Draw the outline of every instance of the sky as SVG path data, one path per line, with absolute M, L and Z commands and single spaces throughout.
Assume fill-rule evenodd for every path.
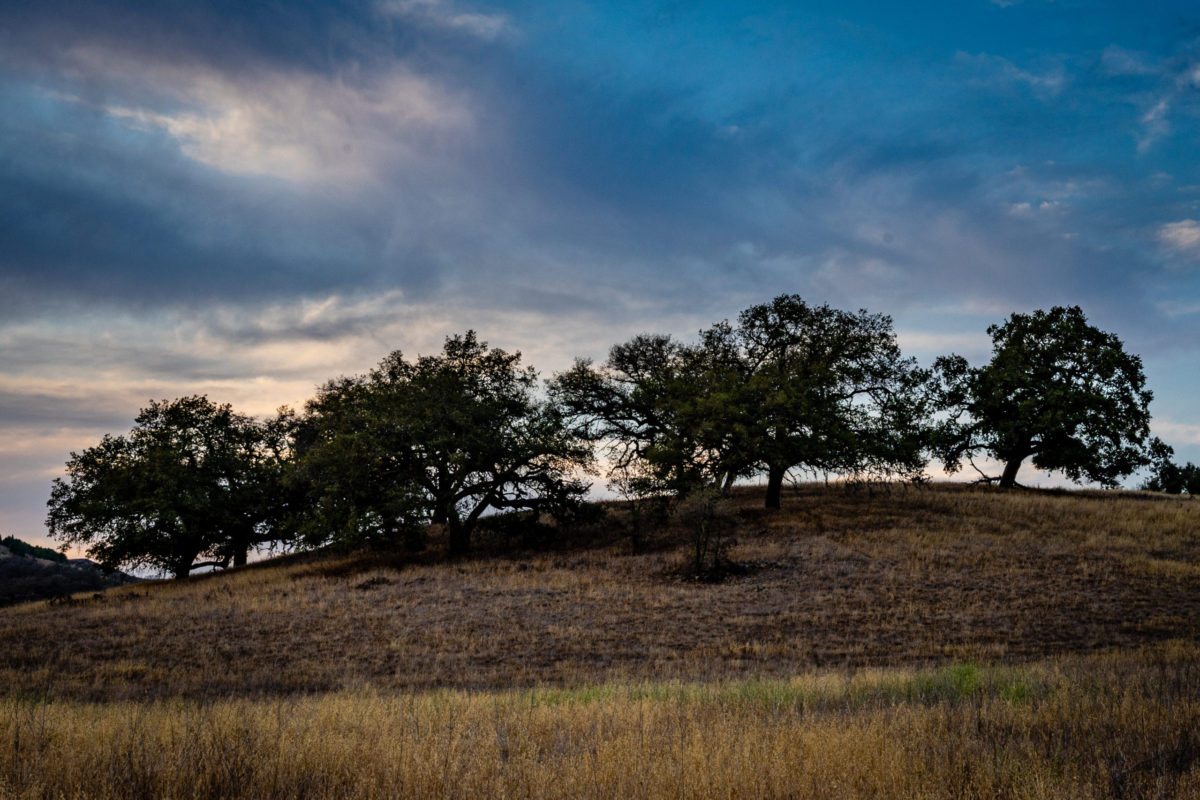
M 782 293 L 893 316 L 903 350 L 924 363 L 951 351 L 983 364 L 991 346 L 985 329 L 1014 313 L 1073 303 L 1145 361 L 1155 432 L 1185 460 L 1200 461 L 1200 8 L 1193 2 L 1082 2 L 1075 0 L 934 0 L 930 2 L 496 3 L 443 0 L 260 3 L 189 0 L 5 0 L 0 31 L 0 533 L 44 543 L 45 502 L 70 453 L 127 430 L 148 401 L 202 393 L 252 415 L 303 404 L 329 378 L 365 372 L 389 352 L 432 353 L 448 335 L 474 329 L 491 345 L 518 351 L 546 377 L 644 331 L 683 337 Z

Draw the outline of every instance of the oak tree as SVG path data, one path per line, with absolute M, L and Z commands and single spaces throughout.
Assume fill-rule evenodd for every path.
M 1004 487 L 1014 486 L 1019 468 L 1028 459 L 1039 469 L 1061 472 L 1074 482 L 1091 481 L 1108 487 L 1150 461 L 1149 406 L 1153 394 L 1146 387 L 1140 357 L 1125 352 L 1122 340 L 1089 324 L 1079 306 L 1056 307 L 1027 314 L 1014 313 L 1004 323 L 987 328 L 992 340 L 992 358 L 986 365 L 972 368 L 962 356 L 945 356 L 935 362 L 940 408 L 947 415 L 939 427 L 936 452 L 951 473 L 978 454 L 986 454 L 1004 464 L 1001 475 L 983 477 Z
M 66 545 L 87 545 L 89 555 L 110 569 L 120 565 L 150 567 L 183 578 L 199 567 L 245 563 L 249 548 L 275 538 L 274 486 L 281 467 L 263 424 L 200 395 L 155 402 L 140 412 L 129 435 L 105 435 L 99 444 L 69 456 L 65 477 L 53 480 L 47 523 L 51 535 Z
M 536 371 L 520 366 L 520 354 L 491 348 L 472 331 L 446 339 L 442 353 L 407 360 L 396 350 L 366 375 L 330 381 L 307 406 L 297 442 L 297 474 L 310 488 L 309 519 L 305 525 L 310 545 L 326 540 L 376 545 L 399 540 L 420 547 L 427 523 L 446 526 L 451 552 L 465 552 L 482 514 L 496 511 L 563 512 L 576 503 L 586 489 L 575 474 L 590 461 L 590 451 L 566 426 L 554 407 L 538 396 Z

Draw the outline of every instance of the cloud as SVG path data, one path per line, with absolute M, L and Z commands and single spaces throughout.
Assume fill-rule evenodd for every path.
M 1169 317 L 1175 317 L 1195 314 L 1200 311 L 1200 301 L 1192 300 L 1179 301 L 1175 300 L 1164 300 L 1157 303 L 1157 308 L 1165 315 Z
M 1139 153 L 1143 153 L 1160 140 L 1170 135 L 1171 129 L 1169 114 L 1171 107 L 1171 98 L 1162 98 L 1146 111 L 1142 115 L 1139 120 L 1142 126 L 1142 131 L 1138 138 L 1137 148 Z
M 1145 76 L 1158 74 L 1161 70 L 1159 66 L 1151 62 L 1144 54 L 1124 49 L 1116 45 L 1111 45 L 1103 51 L 1101 58 L 1101 66 L 1105 74 L 1112 76 Z
M 1009 215 L 1018 218 L 1032 220 L 1041 215 L 1051 214 L 1062 209 L 1063 205 L 1060 201 L 1043 200 L 1039 202 L 1033 203 L 1026 201 L 1011 204 L 1008 211 Z
M 298 183 L 324 182 L 359 185 L 376 175 L 382 167 L 416 160 L 448 146 L 451 137 L 465 137 L 471 130 L 472 118 L 463 99 L 449 94 L 429 80 L 398 68 L 387 74 L 353 83 L 339 77 L 279 72 L 236 78 L 212 71 L 160 76 L 155 88 L 170 92 L 182 110 L 160 111 L 145 107 L 105 106 L 107 113 L 138 128 L 160 128 L 178 142 L 183 154 L 199 162 L 234 175 L 264 175 Z M 109 67 L 108 59 L 91 58 Z
M 1169 443 L 1177 445 L 1200 445 L 1200 424 L 1180 422 L 1166 418 L 1156 417 L 1152 422 L 1151 426 L 1155 434 Z
M 959 353 L 978 360 L 990 353 L 991 339 L 985 332 L 987 322 L 980 320 L 978 332 L 942 332 L 913 330 L 897 327 L 897 340 L 905 355 L 917 355 L 927 363 L 937 356 L 953 353 Z
M 957 62 L 975 69 L 988 80 L 1014 84 L 1025 84 L 1040 98 L 1047 99 L 1058 96 L 1068 84 L 1068 77 L 1062 65 L 1056 65 L 1040 73 L 1020 68 L 1006 58 L 984 53 L 972 55 L 961 51 L 956 54 Z
M 1192 219 L 1185 219 L 1179 221 L 1165 224 L 1161 226 L 1158 232 L 1158 239 L 1170 249 L 1180 253 L 1189 253 L 1200 251 L 1200 223 Z
M 381 12 L 387 15 L 454 32 L 459 32 L 483 40 L 493 40 L 512 30 L 512 25 L 508 17 L 502 14 L 490 14 L 458 11 L 442 0 L 383 0 L 378 6 Z
M 1173 116 L 1195 113 L 1195 90 L 1200 87 L 1200 63 L 1195 56 L 1196 42 L 1189 42 L 1185 54 L 1156 63 L 1147 62 L 1142 56 L 1113 47 L 1106 50 L 1102 62 L 1108 74 L 1120 77 L 1136 76 L 1148 79 L 1156 85 L 1152 90 L 1131 97 L 1131 101 L 1144 108 L 1139 118 L 1141 129 L 1137 138 L 1138 154 L 1144 154 L 1160 141 L 1169 138 L 1174 131 L 1171 122 Z

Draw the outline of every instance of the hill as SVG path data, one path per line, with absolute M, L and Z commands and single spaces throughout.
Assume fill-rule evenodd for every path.
M 96 563 L 86 559 L 69 559 L 64 555 L 50 549 L 36 546 L 10 536 L 0 540 L 0 606 L 10 605 L 38 600 L 66 598 L 75 593 L 103 591 L 112 587 L 137 582 L 138 579 L 121 572 L 104 573 Z
M 11 536 L 0 539 L 0 559 L 12 556 L 19 556 L 35 558 L 55 562 L 63 562 L 67 560 L 66 555 L 49 548 L 32 545 L 16 538 Z
M 1200 503 L 1143 493 L 1029 492 L 941 485 L 870 492 L 806 485 L 787 498 L 783 512 L 763 512 L 760 491 L 742 490 L 733 498 L 739 522 L 732 556 L 740 568 L 717 584 L 687 579 L 688 532 L 675 523 L 646 534 L 640 550 L 632 548 L 624 506 L 610 505 L 606 519 L 540 550 L 510 547 L 497 537 L 470 559 L 448 560 L 438 544 L 417 555 L 292 556 L 181 582 L 143 583 L 61 605 L 27 605 L 0 612 L 0 688 L 53 687 L 55 696 L 85 699 L 290 695 L 369 685 L 387 691 L 447 688 L 476 690 L 653 679 L 707 680 L 795 674 L 816 669 L 943 665 L 955 662 L 1014 663 L 1060 654 L 1127 648 L 1171 639 L 1195 641 L 1200 633 Z
M 441 542 L 419 556 L 305 554 L 182 581 L 146 583 L 58 601 L 0 608 L 0 800 L 49 797 L 128 798 L 622 797 L 863 798 L 1200 798 L 1200 504 L 1151 494 L 1012 492 L 949 485 L 868 493 L 808 485 L 789 497 L 783 512 L 762 512 L 759 491 L 737 494 L 735 564 L 719 582 L 698 581 L 686 568 L 694 539 L 680 522 L 632 531 L 630 507 L 612 504 L 602 520 L 564 536 L 498 523 L 473 558 L 447 560 Z

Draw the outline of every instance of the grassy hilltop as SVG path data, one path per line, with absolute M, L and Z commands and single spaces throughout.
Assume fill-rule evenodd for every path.
M 125 797 L 475 796 L 1200 797 L 1200 503 L 1148 494 L 1007 492 L 950 485 L 867 493 L 807 485 L 786 499 L 783 512 L 762 512 L 760 491 L 737 493 L 736 570 L 719 584 L 688 579 L 688 531 L 676 523 L 659 528 L 633 549 L 619 507 L 569 540 L 527 551 L 490 540 L 470 559 L 446 560 L 437 544 L 420 556 L 295 556 L 190 581 L 134 585 L 64 604 L 35 603 L 0 610 L 0 753 L 0 798 L 56 796 Z

